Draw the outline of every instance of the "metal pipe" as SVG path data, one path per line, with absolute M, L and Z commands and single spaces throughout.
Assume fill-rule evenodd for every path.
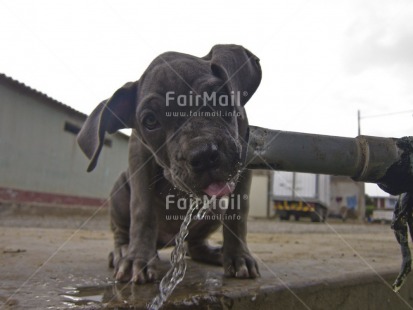
M 399 139 L 391 138 L 384 138 L 362 135 L 355 138 L 351 138 L 283 131 L 250 126 L 248 146 L 246 158 L 246 166 L 250 169 L 278 170 L 348 176 L 357 181 L 376 183 L 384 190 L 393 195 L 413 190 L 413 137 L 404 137 Z

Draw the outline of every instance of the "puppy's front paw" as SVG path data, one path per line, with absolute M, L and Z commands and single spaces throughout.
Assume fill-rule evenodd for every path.
M 130 259 L 126 257 L 120 259 L 116 267 L 114 276 L 116 280 L 122 282 L 126 282 L 130 281 L 134 283 L 141 284 L 152 282 L 156 280 L 157 276 L 156 266 L 158 259 L 157 255 L 156 255 L 149 259 L 144 259 L 140 258 Z
M 128 249 L 128 245 L 126 244 L 122 245 L 116 246 L 115 247 L 114 251 L 109 253 L 108 258 L 108 264 L 109 268 L 115 268 L 117 265 L 118 267 L 119 262 L 122 258 L 126 256 Z
M 242 252 L 244 253 L 232 254 L 224 254 L 224 267 L 225 275 L 229 277 L 244 278 L 255 278 L 260 276 L 259 269 L 255 259 L 251 255 L 249 252 Z

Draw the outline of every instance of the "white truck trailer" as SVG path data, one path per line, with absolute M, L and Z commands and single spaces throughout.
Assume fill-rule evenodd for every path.
M 327 175 L 291 172 L 275 171 L 272 176 L 272 201 L 276 216 L 279 216 L 281 220 L 288 220 L 292 215 L 297 221 L 302 217 L 310 217 L 313 222 L 317 222 L 324 221 L 327 216 L 328 208 L 330 201 L 330 176 Z

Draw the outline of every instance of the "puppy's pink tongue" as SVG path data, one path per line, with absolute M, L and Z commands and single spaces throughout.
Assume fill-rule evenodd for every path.
M 211 183 L 208 187 L 203 190 L 207 195 L 212 196 L 221 197 L 229 195 L 234 191 L 235 187 L 235 186 L 234 182 L 213 182 L 215 183 Z

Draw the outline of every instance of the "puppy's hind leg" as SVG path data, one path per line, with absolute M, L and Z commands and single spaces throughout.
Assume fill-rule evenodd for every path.
M 109 268 L 116 268 L 121 258 L 125 256 L 128 248 L 129 242 L 130 212 L 130 189 L 128 177 L 128 172 L 123 172 L 115 183 L 111 192 L 109 203 L 110 221 L 111 229 L 114 235 L 114 251 L 109 254 Z
M 195 242 L 190 240 L 187 244 L 188 254 L 192 259 L 196 261 L 214 265 L 222 266 L 223 262 L 222 247 L 218 246 L 214 247 L 209 245 L 207 240 L 202 240 Z
M 213 246 L 209 245 L 207 239 L 209 235 L 219 228 L 221 224 L 219 220 L 209 220 L 203 223 L 202 222 L 196 223 L 190 231 L 187 240 L 187 250 L 188 254 L 193 260 L 209 264 L 221 266 L 223 263 L 222 246 Z

